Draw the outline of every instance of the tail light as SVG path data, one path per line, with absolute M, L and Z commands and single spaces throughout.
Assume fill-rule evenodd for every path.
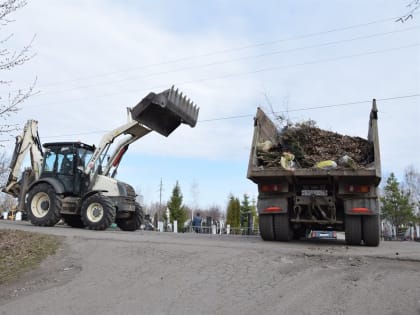
M 347 185 L 345 188 L 345 192 L 350 193 L 369 193 L 370 191 L 370 186 L 368 185 Z
M 260 184 L 259 186 L 258 184 L 259 192 L 282 192 L 282 186 L 278 184 Z
M 265 208 L 265 211 L 263 212 L 281 212 L 284 210 L 280 207 L 271 206 L 273 207 L 269 207 Z
M 352 208 L 351 211 L 351 212 L 361 214 L 366 213 L 370 213 L 370 210 L 368 208 L 364 207 L 354 207 L 356 208 Z

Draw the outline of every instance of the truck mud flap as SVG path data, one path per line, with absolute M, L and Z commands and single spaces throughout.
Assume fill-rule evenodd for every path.
M 184 95 L 172 86 L 171 88 L 157 94 L 152 92 L 150 93 L 137 104 L 131 111 L 133 119 L 134 119 L 151 129 L 165 136 L 170 134 L 182 123 L 189 124 L 192 128 L 196 125 L 199 109 L 195 104 Z

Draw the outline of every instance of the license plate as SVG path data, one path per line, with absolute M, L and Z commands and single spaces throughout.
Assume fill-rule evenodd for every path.
M 320 196 L 328 196 L 328 191 L 326 190 L 302 190 L 302 196 L 313 196 L 311 195 Z

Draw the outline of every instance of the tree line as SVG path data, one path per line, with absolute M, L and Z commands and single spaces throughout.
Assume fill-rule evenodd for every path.
M 420 225 L 420 173 L 414 166 L 410 166 L 405 170 L 403 182 L 399 182 L 394 173 L 392 173 L 384 180 L 382 185 L 379 190 L 380 211 L 382 219 L 388 222 L 395 227 L 397 235 L 402 230 L 410 226 Z M 172 191 L 172 194 L 167 204 L 167 208 L 170 210 L 171 216 L 170 222 L 177 220 L 180 227 L 195 213 L 199 212 L 202 217 L 210 216 L 215 220 L 219 220 L 224 219 L 226 225 L 230 225 L 232 229 L 258 229 L 258 217 L 255 200 L 251 200 L 247 194 L 244 194 L 242 200 L 235 196 L 229 194 L 227 208 L 222 212 L 218 206 L 213 206 L 207 210 L 201 209 L 193 209 L 182 204 L 183 197 L 178 181 Z
M 420 173 L 412 165 L 406 169 L 404 176 L 404 181 L 400 183 L 393 172 L 391 173 L 386 180 L 385 184 L 380 193 L 381 213 L 382 219 L 387 220 L 396 230 L 396 234 L 398 235 L 402 229 L 415 225 L 420 225 Z
M 146 207 L 145 211 L 154 222 L 161 221 L 173 224 L 176 219 L 179 230 L 190 222 L 193 216 L 199 213 L 203 220 L 210 218 L 214 222 L 223 222 L 225 226 L 229 224 L 232 229 L 254 230 L 258 228 L 258 218 L 255 200 L 250 200 L 250 196 L 244 193 L 242 200 L 232 195 L 229 195 L 226 209 L 222 210 L 219 206 L 215 204 L 207 208 L 193 207 L 187 205 L 183 203 L 183 195 L 178 180 L 172 190 L 171 196 L 168 201 L 163 203 L 155 202 Z

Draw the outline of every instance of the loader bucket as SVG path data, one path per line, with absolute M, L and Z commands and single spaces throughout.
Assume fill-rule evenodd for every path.
M 170 134 L 182 123 L 189 124 L 192 128 L 196 125 L 199 109 L 196 105 L 185 96 L 172 86 L 171 88 L 158 94 L 151 92 L 144 98 L 131 110 L 132 118 L 153 130 L 165 136 Z

